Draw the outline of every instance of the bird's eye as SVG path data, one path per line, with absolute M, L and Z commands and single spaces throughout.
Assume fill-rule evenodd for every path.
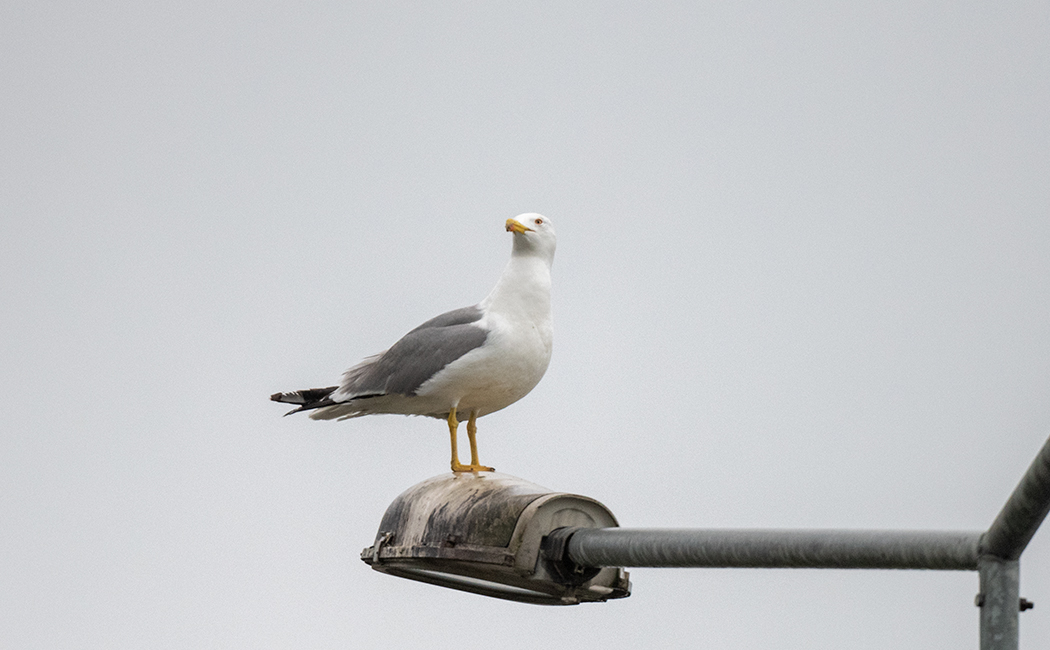
M 543 223 L 544 222 L 542 218 L 536 218 L 534 221 L 535 224 L 539 225 Z

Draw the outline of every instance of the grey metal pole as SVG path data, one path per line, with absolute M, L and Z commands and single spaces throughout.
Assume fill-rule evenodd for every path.
M 1050 510 L 1050 439 L 1048 439 L 1035 458 L 983 538 L 981 545 L 981 553 L 1009 560 L 1018 560 L 1020 556 Z
M 565 549 L 569 559 L 577 565 L 592 567 L 690 567 L 835 568 L 977 570 L 980 532 L 962 532 L 818 530 L 784 530 L 584 528 L 571 531 Z
M 1019 581 L 1019 559 L 1050 510 L 1050 439 L 1048 439 L 1035 458 L 986 533 L 981 536 L 978 568 L 981 587 L 976 601 L 980 609 L 980 650 L 1017 650 L 1019 646 L 1019 618 L 1020 604 Z
M 980 650 L 1019 650 L 1019 562 L 1015 560 L 1005 560 L 984 555 L 979 562 L 980 592 L 977 597 L 977 603 L 980 608 Z

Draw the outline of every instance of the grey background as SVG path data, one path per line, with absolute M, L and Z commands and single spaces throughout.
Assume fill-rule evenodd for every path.
M 440 421 L 389 416 L 338 424 L 283 418 L 270 392 L 330 384 L 342 370 L 439 312 L 477 302 L 490 290 L 510 251 L 502 221 L 526 210 L 546 213 L 561 236 L 555 267 L 555 354 L 546 378 L 526 399 L 479 422 L 482 461 L 550 488 L 594 496 L 630 526 L 823 527 L 985 529 L 1050 431 L 1050 11 L 1045 3 L 818 2 L 782 3 L 5 3 L 0 10 L 0 389 L 0 645 L 12 648 L 446 648 L 497 643 L 502 647 L 954 648 L 978 645 L 975 573 L 712 570 L 634 570 L 634 595 L 619 602 L 560 609 L 510 604 L 382 576 L 358 561 L 388 503 L 407 486 L 447 470 L 447 432 Z M 1022 593 L 1037 605 L 1022 616 L 1022 647 L 1039 648 L 1050 636 L 1050 535 L 1043 529 L 1022 560 Z

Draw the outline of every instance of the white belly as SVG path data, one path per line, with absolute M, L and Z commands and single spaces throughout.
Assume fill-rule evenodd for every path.
M 419 397 L 442 404 L 445 412 L 454 405 L 462 415 L 474 410 L 480 416 L 503 409 L 528 394 L 542 378 L 550 362 L 552 346 L 551 328 L 544 324 L 538 325 L 532 324 L 510 327 L 495 321 L 486 343 L 453 362 L 421 386 L 417 393 Z

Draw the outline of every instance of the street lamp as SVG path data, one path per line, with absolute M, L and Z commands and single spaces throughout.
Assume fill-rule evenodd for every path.
M 621 567 L 580 567 L 565 559 L 556 530 L 617 527 L 617 520 L 603 504 L 586 497 L 552 491 L 503 473 L 448 473 L 417 484 L 397 497 L 386 510 L 373 545 L 363 550 L 360 558 L 377 571 L 441 586 L 521 602 L 551 605 L 568 605 L 626 597 L 631 593 L 628 575 Z
M 376 570 L 433 584 L 521 602 L 556 605 L 598 602 L 630 595 L 630 583 L 623 567 L 729 567 L 967 570 L 979 573 L 980 641 L 981 650 L 1018 650 L 1018 613 L 1033 608 L 1032 602 L 1019 597 L 1019 559 L 1050 510 L 1050 439 L 1043 446 L 987 531 L 732 530 L 728 529 L 621 529 L 612 513 L 599 502 L 583 496 L 553 492 L 526 481 L 498 473 L 447 474 L 425 481 L 404 492 L 388 507 L 373 545 L 362 552 L 362 559 Z

